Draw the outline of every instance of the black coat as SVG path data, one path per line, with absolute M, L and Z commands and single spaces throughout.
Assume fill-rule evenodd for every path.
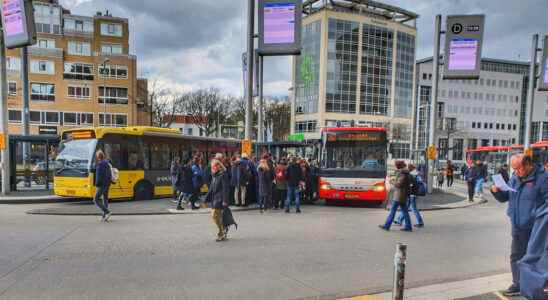
M 95 181 L 94 185 L 97 187 L 103 187 L 108 188 L 110 185 L 112 180 L 110 166 L 107 160 L 103 160 L 97 164 L 96 169 L 95 177 Z
M 193 179 L 193 174 L 192 170 L 190 166 L 183 166 L 181 169 L 181 173 L 180 180 L 178 184 L 179 189 L 184 193 L 192 194 L 194 192 Z
M 272 175 L 273 173 L 271 169 L 267 170 L 263 170 L 259 167 L 258 174 L 258 180 L 259 196 L 263 197 L 270 196 L 272 193 L 272 189 L 273 181 L 274 179 Z
M 211 207 L 218 209 L 223 208 L 223 203 L 229 204 L 230 184 L 226 171 L 219 171 L 213 175 L 211 185 L 210 185 L 207 197 L 206 196 L 207 201 L 211 203 Z
M 286 180 L 289 187 L 296 187 L 298 186 L 300 181 L 303 181 L 303 175 L 302 170 L 299 164 L 291 164 L 287 169 L 285 172 Z

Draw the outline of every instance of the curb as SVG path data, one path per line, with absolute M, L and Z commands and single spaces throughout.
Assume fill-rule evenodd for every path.
M 184 212 L 171 212 L 172 209 L 166 209 L 162 211 L 140 212 L 120 212 L 112 211 L 112 216 L 142 216 L 165 215 L 202 215 L 211 214 L 211 210 L 206 211 L 204 210 L 199 210 L 187 212 L 183 211 Z M 63 216 L 101 216 L 100 212 L 84 213 L 74 213 L 52 212 L 45 212 L 29 210 L 25 214 L 34 215 L 40 215 Z M 251 208 L 236 209 L 230 209 L 234 212 L 250 211 L 259 209 L 256 207 L 249 207 Z
M 75 198 L 41 197 L 43 198 L 38 197 L 18 198 L 11 198 L 7 197 L 4 199 L 0 198 L 0 204 L 12 205 L 21 204 L 43 204 L 62 203 L 81 202 L 85 200 L 79 198 Z

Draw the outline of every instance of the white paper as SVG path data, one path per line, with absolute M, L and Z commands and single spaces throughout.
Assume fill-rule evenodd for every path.
M 507 185 L 507 184 L 501 174 L 497 174 L 492 176 L 493 182 L 494 184 L 499 190 L 504 191 L 509 191 L 516 192 L 516 190 Z

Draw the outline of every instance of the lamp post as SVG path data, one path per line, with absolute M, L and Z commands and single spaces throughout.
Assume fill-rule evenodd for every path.
M 102 63 L 101 65 L 103 70 L 102 72 L 103 78 L 103 99 L 104 111 L 104 115 L 103 119 L 104 123 L 106 123 L 107 101 L 106 93 L 107 95 L 106 88 L 106 82 L 107 76 L 106 67 L 106 63 L 110 62 L 110 60 L 109 58 L 105 58 Z

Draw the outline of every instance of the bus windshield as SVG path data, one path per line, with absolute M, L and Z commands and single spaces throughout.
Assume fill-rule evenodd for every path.
M 364 141 L 339 141 L 335 142 L 326 142 L 324 156 L 322 162 L 322 168 L 327 169 L 350 170 L 377 171 L 381 171 L 386 169 L 386 143 L 375 143 Z
M 59 153 L 56 160 L 57 162 L 57 175 L 69 175 L 75 173 L 78 175 L 84 175 L 89 171 L 97 143 L 97 139 L 83 139 L 81 140 L 74 140 L 62 142 L 60 146 Z

